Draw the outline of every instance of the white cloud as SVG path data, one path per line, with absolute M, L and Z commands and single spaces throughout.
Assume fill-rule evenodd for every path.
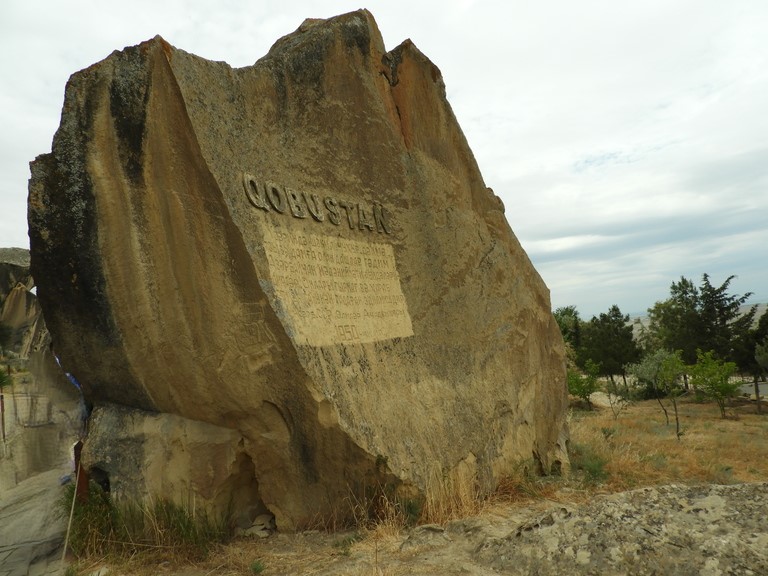
M 768 47 L 768 5 L 761 0 L 701 0 L 626 2 L 548 0 L 544 2 L 475 0 L 410 2 L 372 0 L 368 4 L 390 49 L 408 37 L 442 69 L 449 98 L 489 186 L 504 200 L 510 224 L 547 282 L 557 305 L 576 304 L 585 315 L 602 312 L 615 302 L 628 311 L 641 311 L 668 293 L 669 284 L 683 274 L 698 280 L 702 272 L 737 276 L 761 301 L 768 301 L 765 218 L 768 213 Z M 128 3 L 80 0 L 49 4 L 11 0 L 0 4 L 0 127 L 0 245 L 26 245 L 25 203 L 29 160 L 50 149 L 68 76 L 117 50 L 159 34 L 182 50 L 245 67 L 264 55 L 276 38 L 291 32 L 307 17 L 325 17 L 359 8 L 351 1 L 249 2 L 226 0 L 213 5 L 202 0 Z

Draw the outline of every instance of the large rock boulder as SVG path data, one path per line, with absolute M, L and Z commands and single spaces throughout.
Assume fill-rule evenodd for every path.
M 261 501 L 277 516 L 278 527 L 287 528 L 336 513 L 376 483 L 418 498 L 460 472 L 486 491 L 522 461 L 534 461 L 543 473 L 567 465 L 566 393 L 563 343 L 550 311 L 549 293 L 506 222 L 501 201 L 487 188 L 446 98 L 441 72 L 408 40 L 388 54 L 372 16 L 364 10 L 323 21 L 308 20 L 252 66 L 238 69 L 182 52 L 158 37 L 117 53 L 71 77 L 52 151 L 32 162 L 29 203 L 32 268 L 46 320 L 65 368 L 79 379 L 89 400 L 107 411 L 91 434 L 108 436 L 125 414 L 109 405 L 133 408 L 145 415 L 160 412 L 236 431 L 237 446 L 226 466 L 254 472 Z

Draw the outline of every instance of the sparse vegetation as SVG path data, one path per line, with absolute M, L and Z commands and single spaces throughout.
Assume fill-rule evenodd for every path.
M 625 384 L 624 388 L 620 388 L 612 378 L 606 384 L 607 397 L 614 419 L 617 419 L 620 413 L 630 407 L 630 397 L 631 393 L 625 379 Z
M 150 542 L 143 531 L 134 532 L 132 549 L 114 527 L 116 518 L 132 518 L 132 512 L 119 509 L 97 492 L 90 513 L 80 512 L 91 519 L 87 524 L 92 527 L 79 535 L 81 574 L 91 573 L 94 563 L 102 562 L 105 556 L 119 567 L 115 574 L 155 575 L 161 562 L 165 573 L 177 565 L 194 564 L 201 574 L 269 574 L 272 566 L 279 566 L 279 573 L 356 573 L 341 567 L 364 556 L 375 569 L 372 574 L 406 574 L 395 570 L 387 571 L 387 559 L 399 553 L 403 536 L 413 524 L 444 524 L 470 516 L 497 511 L 507 515 L 511 506 L 535 506 L 544 500 L 576 503 L 590 499 L 595 494 L 673 483 L 730 483 L 764 481 L 768 476 L 768 419 L 755 413 L 754 405 L 737 399 L 730 408 L 739 418 L 719 419 L 713 402 L 698 402 L 690 395 L 677 399 L 681 426 L 686 434 L 678 440 L 654 400 L 635 401 L 616 415 L 607 407 L 595 406 L 594 410 L 572 410 L 570 419 L 571 441 L 570 447 L 571 473 L 561 477 L 537 475 L 534 461 L 520 463 L 513 474 L 501 481 L 495 493 L 481 498 L 469 467 L 461 476 L 450 477 L 434 473 L 430 494 L 415 518 L 407 512 L 407 500 L 397 500 L 392 491 L 379 490 L 376 508 L 360 501 L 358 524 L 351 532 L 335 534 L 314 531 L 289 539 L 241 539 L 222 545 L 219 531 L 208 531 L 210 540 L 202 550 L 185 544 L 164 548 Z M 159 532 L 163 517 L 178 528 L 188 526 L 184 510 L 167 514 L 154 512 L 155 506 L 140 507 L 141 513 L 157 519 L 143 524 L 152 532 Z M 97 546 L 92 528 L 101 526 L 113 530 L 111 539 L 124 541 L 119 548 L 132 551 L 130 560 Z M 377 518 L 368 514 L 373 508 L 379 512 Z
M 567 383 L 569 393 L 579 398 L 586 403 L 589 409 L 592 409 L 591 399 L 591 395 L 599 389 L 598 376 L 599 370 L 599 366 L 590 360 L 587 360 L 585 367 L 585 373 L 583 374 L 574 369 L 567 370 Z
M 150 562 L 159 558 L 167 559 L 178 558 L 185 562 L 204 560 L 214 545 L 224 543 L 229 537 L 229 518 L 213 519 L 203 512 L 193 512 L 188 508 L 167 500 L 154 500 L 144 503 L 112 498 L 96 482 L 91 482 L 86 500 L 75 502 L 69 539 L 69 549 L 77 559 L 109 558 L 111 562 L 122 563 L 139 561 Z M 59 511 L 63 517 L 69 518 L 75 491 L 74 483 L 64 486 L 59 503 Z
M 720 410 L 722 419 L 726 418 L 726 401 L 737 395 L 740 384 L 731 380 L 737 368 L 734 362 L 723 362 L 714 357 L 712 352 L 703 353 L 698 349 L 697 354 L 697 363 L 690 367 L 692 383 L 695 389 L 716 402 Z
M 226 544 L 227 523 L 210 521 L 170 502 L 136 503 L 115 502 L 94 485 L 88 502 L 77 507 L 70 548 L 80 560 L 67 574 L 90 573 L 95 561 L 128 566 L 121 573 L 154 575 L 160 562 L 165 572 L 177 565 L 194 563 L 206 574 L 266 574 L 279 565 L 279 573 L 324 573 L 359 573 L 335 568 L 354 558 L 365 557 L 376 575 L 409 572 L 389 571 L 381 564 L 385 555 L 400 554 L 403 535 L 418 524 L 443 525 L 499 510 L 506 515 L 513 506 L 535 506 L 545 500 L 575 503 L 589 499 L 595 494 L 673 483 L 730 483 L 764 481 L 768 476 L 768 418 L 760 416 L 760 405 L 734 399 L 738 385 L 730 379 L 736 369 L 754 378 L 756 396 L 758 380 L 768 369 L 768 312 L 754 327 L 755 307 L 740 316 L 739 307 L 750 297 L 727 294 L 732 277 L 716 288 L 705 273 L 700 288 L 685 278 L 672 284 L 670 298 L 649 309 L 650 327 L 641 330 L 636 343 L 629 320 L 616 306 L 584 323 L 574 305 L 558 309 L 554 314 L 566 343 L 568 391 L 584 403 L 570 413 L 570 472 L 560 476 L 539 476 L 536 461 L 521 462 L 491 495 L 481 493 L 474 462 L 466 462 L 449 473 L 436 469 L 428 476 L 425 496 L 402 493 L 387 475 L 387 457 L 377 455 L 371 486 L 358 487 L 350 497 L 353 525 L 336 518 L 292 539 L 243 539 Z M 592 398 L 601 388 L 607 393 L 598 407 L 593 406 Z M 73 495 L 71 486 L 62 499 L 69 506 Z M 671 434 L 670 412 L 674 413 L 675 433 Z M 692 346 L 705 343 L 705 352 Z M 712 413 L 716 403 L 720 418 Z M 732 416 L 726 419 L 727 402 Z M 343 527 L 350 532 L 333 533 Z
M 686 434 L 679 442 L 666 432 L 668 426 L 652 401 L 638 402 L 614 421 L 608 410 L 576 413 L 571 422 L 572 443 L 587 446 L 597 455 L 605 459 L 606 476 L 599 486 L 604 490 L 619 491 L 644 486 L 672 483 L 723 483 L 764 481 L 768 476 L 768 447 L 762 439 L 768 434 L 768 420 L 756 414 L 753 406 L 745 402 L 732 408 L 739 418 L 721 420 L 712 413 L 712 405 L 686 399 L 678 401 L 680 418 Z M 603 432 L 609 427 L 613 432 L 607 435 Z
M 582 473 L 583 480 L 588 484 L 596 484 L 605 480 L 608 475 L 605 469 L 607 462 L 607 458 L 597 453 L 589 444 L 573 443 L 571 448 L 570 455 L 572 470 L 578 473 Z
M 684 434 L 680 421 L 678 407 L 678 397 L 684 392 L 679 379 L 685 374 L 685 368 L 679 351 L 671 352 L 661 349 L 645 356 L 641 362 L 629 365 L 626 370 L 635 376 L 646 388 L 646 397 L 655 398 L 664 413 L 666 424 L 669 425 L 669 413 L 662 399 L 665 398 L 671 403 L 675 418 L 675 429 L 678 440 Z
M 342 555 L 349 556 L 352 545 L 364 539 L 360 532 L 353 532 L 355 533 L 348 534 L 344 536 L 340 539 L 334 542 L 334 547 L 338 549 Z

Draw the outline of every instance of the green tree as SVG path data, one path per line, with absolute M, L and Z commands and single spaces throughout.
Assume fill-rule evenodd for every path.
M 661 363 L 670 353 L 663 349 L 658 349 L 644 355 L 640 362 L 628 364 L 625 368 L 626 372 L 634 377 L 637 383 L 643 387 L 642 399 L 656 399 L 664 396 L 664 390 L 657 383 L 657 378 Z
M 662 386 L 665 391 L 667 396 L 672 402 L 675 419 L 676 431 L 676 437 L 679 440 L 683 433 L 680 426 L 679 413 L 677 402 L 677 397 L 682 393 L 682 389 L 680 385 L 680 379 L 685 373 L 685 365 L 682 360 L 680 351 L 677 351 L 668 357 L 662 362 L 658 376 L 658 383 Z
M 624 383 L 625 392 L 628 392 L 625 365 L 638 361 L 640 357 L 640 350 L 633 336 L 633 328 L 629 320 L 629 315 L 622 314 L 618 305 L 612 305 L 606 313 L 602 313 L 585 324 L 582 331 L 582 346 L 577 355 L 581 365 L 585 366 L 586 360 L 591 360 L 600 367 L 600 375 L 610 378 L 613 389 L 617 388 L 613 377 L 620 374 Z
M 701 306 L 699 314 L 701 319 L 703 350 L 711 350 L 720 360 L 733 360 L 734 354 L 734 348 L 739 340 L 747 337 L 753 324 L 757 306 L 753 305 L 747 313 L 741 314 L 741 308 L 751 296 L 751 291 L 741 296 L 728 294 L 729 285 L 736 276 L 730 275 L 721 286 L 715 287 L 711 285 L 708 274 L 704 274 L 700 291 L 701 299 Z
M 680 282 L 673 282 L 670 288 L 670 298 L 662 302 L 658 302 L 648 309 L 650 338 L 656 345 L 657 349 L 680 350 L 684 361 L 691 363 L 695 362 L 695 352 L 700 332 L 700 320 L 698 312 L 700 305 L 699 293 L 697 287 L 688 279 L 681 277 Z
M 768 372 L 768 338 L 762 342 L 757 344 L 755 350 L 755 359 L 757 363 L 760 367 L 762 369 L 763 373 Z
M 740 385 L 729 380 L 735 374 L 737 367 L 734 362 L 724 362 L 715 357 L 713 352 L 709 351 L 704 353 L 699 350 L 697 354 L 697 363 L 690 367 L 691 376 L 697 390 L 703 393 L 716 402 L 720 410 L 721 418 L 726 418 L 726 401 L 736 395 Z
M 640 362 L 627 366 L 627 372 L 634 375 L 637 380 L 648 388 L 652 392 L 652 396 L 656 398 L 665 416 L 666 424 L 670 425 L 669 414 L 661 398 L 667 398 L 671 403 L 674 411 L 676 427 L 676 435 L 679 440 L 683 433 L 680 427 L 678 407 L 676 400 L 682 391 L 679 381 L 685 370 L 685 366 L 682 360 L 680 351 L 672 352 L 661 349 L 646 355 Z
M 554 317 L 560 329 L 564 341 L 572 346 L 574 350 L 578 350 L 581 345 L 581 327 L 582 321 L 578 312 L 576 306 L 570 305 L 571 306 L 559 307 L 553 313 Z
M 757 412 L 762 414 L 762 404 L 759 392 L 759 379 L 765 375 L 766 368 L 760 365 L 758 350 L 761 342 L 768 341 L 768 310 L 766 310 L 760 318 L 755 327 L 750 329 L 743 333 L 735 340 L 733 348 L 733 360 L 735 361 L 740 373 L 748 375 L 752 377 L 756 400 Z
M 712 286 L 709 274 L 703 274 L 701 287 L 696 287 L 691 280 L 681 277 L 680 282 L 673 282 L 670 288 L 670 298 L 662 302 L 658 302 L 648 310 L 650 340 L 657 343 L 659 347 L 669 350 L 680 350 L 684 362 L 691 365 L 697 361 L 696 350 L 713 351 L 715 356 L 723 360 L 733 360 L 738 341 L 744 338 L 753 323 L 756 307 L 741 315 L 741 307 L 753 293 L 749 292 L 740 296 L 727 293 L 734 276 L 730 276 L 719 286 Z

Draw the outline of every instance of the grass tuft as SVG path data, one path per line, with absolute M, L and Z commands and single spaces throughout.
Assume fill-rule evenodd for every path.
M 456 519 L 478 514 L 482 510 L 484 503 L 478 487 L 477 479 L 473 467 L 460 465 L 450 473 L 443 473 L 434 469 L 427 485 L 426 498 L 423 511 L 417 519 L 420 523 L 443 524 Z
M 592 484 L 601 483 L 607 479 L 609 474 L 606 468 L 608 459 L 600 454 L 588 444 L 581 444 L 573 443 L 571 447 L 570 456 L 572 470 L 575 472 L 582 472 L 585 483 Z
M 146 556 L 181 557 L 188 561 L 202 560 L 207 556 L 213 545 L 225 542 L 229 536 L 229 518 L 212 519 L 206 512 L 194 511 L 166 499 L 154 499 L 141 504 L 131 500 L 113 499 L 110 494 L 104 492 L 98 484 L 90 482 L 87 500 L 75 503 L 69 540 L 69 549 L 76 558 L 109 558 L 113 561 L 130 559 L 139 554 Z M 60 514 L 68 518 L 75 490 L 74 484 L 68 484 L 63 488 L 58 507 Z

